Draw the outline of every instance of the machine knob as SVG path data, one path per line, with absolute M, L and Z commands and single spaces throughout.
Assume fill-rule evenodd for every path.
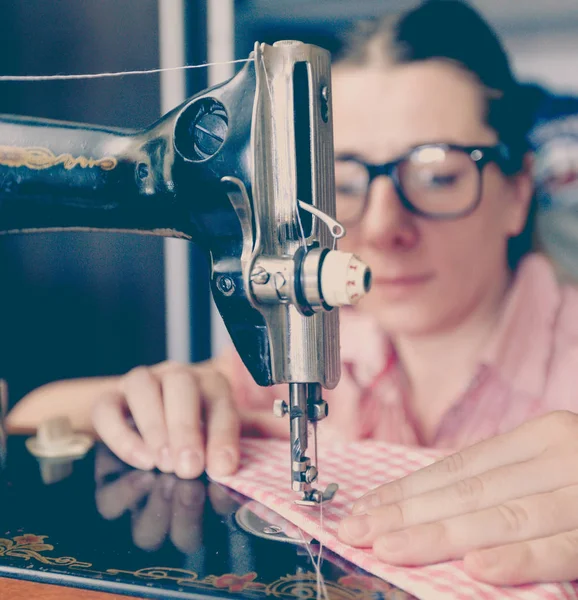
M 371 287 L 371 272 L 368 266 L 355 255 L 350 253 L 332 250 L 325 257 L 321 269 L 321 289 L 324 301 L 330 306 L 336 307 L 356 304 L 362 297 L 368 293 Z

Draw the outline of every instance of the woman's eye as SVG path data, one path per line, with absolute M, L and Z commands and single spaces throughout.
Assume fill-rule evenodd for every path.
M 356 197 L 363 195 L 364 191 L 362 186 L 351 182 L 347 183 L 339 183 L 339 181 L 336 185 L 336 193 L 341 196 L 345 196 Z
M 430 171 L 422 171 L 415 174 L 414 183 L 422 188 L 435 189 L 444 189 L 455 186 L 459 183 L 460 176 L 460 172 L 440 172 L 438 173 Z
M 431 187 L 446 187 L 455 185 L 458 179 L 458 174 L 438 174 L 431 177 L 429 182 L 428 182 Z

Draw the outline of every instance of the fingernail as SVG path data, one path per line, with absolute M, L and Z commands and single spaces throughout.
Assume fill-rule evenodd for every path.
M 223 476 L 231 474 L 235 466 L 235 458 L 233 454 L 233 451 L 229 449 L 225 449 L 220 451 L 216 456 L 211 466 L 211 470 L 217 475 Z
M 372 493 L 365 496 L 356 501 L 353 506 L 351 511 L 353 515 L 358 515 L 367 512 L 371 508 L 377 507 L 380 503 L 379 498 L 376 494 Z
M 392 533 L 381 537 L 375 542 L 375 548 L 378 552 L 389 553 L 395 553 L 405 549 L 409 543 L 409 536 L 408 532 L 403 531 L 401 532 Z
M 150 470 L 154 468 L 155 462 L 152 456 L 147 452 L 143 450 L 134 450 L 132 453 L 133 462 L 136 464 L 137 468 L 144 470 Z
M 171 456 L 170 449 L 166 446 L 159 451 L 158 457 L 158 466 L 160 470 L 166 473 L 171 473 L 174 469 L 173 462 Z
M 343 522 L 346 534 L 348 538 L 355 542 L 364 537 L 370 532 L 370 525 L 366 516 L 354 516 L 352 517 L 347 517 Z
M 197 452 L 190 449 L 186 449 L 181 452 L 179 457 L 178 472 L 179 477 L 186 479 L 197 477 L 202 473 L 204 465 L 203 457 Z

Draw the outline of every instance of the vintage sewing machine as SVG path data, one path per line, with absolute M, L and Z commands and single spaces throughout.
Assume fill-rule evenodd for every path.
M 336 250 L 336 240 L 346 233 L 335 217 L 330 70 L 329 54 L 320 48 L 287 40 L 271 46 L 257 44 L 246 66 L 230 81 L 196 95 L 145 130 L 136 132 L 18 117 L 0 117 L 0 229 L 2 233 L 69 230 L 112 230 L 191 239 L 209 254 L 213 295 L 234 343 L 251 374 L 259 385 L 289 384 L 289 402 L 276 401 L 274 411 L 290 420 L 291 486 L 300 504 L 315 505 L 331 499 L 337 486 L 316 490 L 317 466 L 309 455 L 308 427 L 328 415 L 321 388 L 334 388 L 340 375 L 338 306 L 356 303 L 370 288 L 370 270 L 355 256 Z M 317 585 L 303 539 L 272 522 L 270 514 L 204 479 L 186 482 L 171 475 L 137 472 L 122 464 L 101 445 L 79 461 L 36 462 L 19 436 L 8 437 L 8 453 L 0 452 L 0 502 L 9 509 L 0 511 L 0 575 L 151 597 L 313 597 Z M 333 598 L 408 597 L 328 553 L 321 569 Z
M 234 343 L 250 373 L 259 385 L 289 383 L 289 402 L 278 401 L 273 409 L 278 416 L 289 415 L 291 436 L 291 485 L 302 504 L 315 504 L 332 498 L 336 486 L 319 491 L 314 486 L 318 473 L 308 454 L 308 422 L 318 423 L 329 411 L 320 390 L 336 386 L 340 375 L 338 316 L 336 307 L 356 303 L 370 288 L 371 272 L 357 257 L 335 250 L 335 241 L 346 233 L 335 217 L 330 71 L 329 53 L 319 48 L 294 41 L 279 41 L 272 46 L 257 43 L 247 65 L 232 80 L 196 95 L 145 130 L 136 132 L 8 116 L 0 119 L 0 231 L 4 233 L 55 230 L 113 230 L 185 238 L 201 246 L 210 257 L 212 293 Z

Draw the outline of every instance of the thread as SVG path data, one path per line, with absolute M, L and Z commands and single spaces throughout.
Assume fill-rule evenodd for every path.
M 316 560 L 311 549 L 311 544 L 306 539 L 300 527 L 298 529 L 301 539 L 306 549 L 314 569 L 316 577 L 316 593 L 317 600 L 329 600 L 329 596 L 323 574 L 322 575 L 321 568 L 324 545 L 323 547 L 323 541 L 319 540 L 319 548 L 318 555 Z M 322 531 L 324 526 L 323 521 L 323 502 L 319 502 L 319 524 Z
M 306 539 L 302 530 L 298 528 L 302 541 L 307 551 L 315 572 L 316 578 L 316 600 L 329 600 L 329 595 L 326 586 L 325 580 L 321 571 L 324 545 L 321 539 L 319 539 L 319 548 L 316 560 L 311 549 L 311 544 Z M 312 425 L 314 432 L 314 445 L 315 467 L 319 470 L 317 447 L 317 423 L 315 420 Z M 323 502 L 319 502 L 319 527 L 322 532 L 324 531 L 323 510 Z
M 254 59 L 249 58 L 222 62 L 205 63 L 196 65 L 188 65 L 176 67 L 169 67 L 144 70 L 137 70 L 114 72 L 108 72 L 84 74 L 35 75 L 15 76 L 4 75 L 0 77 L 0 82 L 30 82 L 51 81 L 74 80 L 93 79 L 117 77 L 121 77 L 133 75 L 146 75 L 172 71 L 205 68 L 220 65 L 242 63 L 248 62 Z
M 319 540 L 319 550 L 317 563 L 316 568 L 317 580 L 318 594 L 319 597 L 321 591 L 326 600 L 329 600 L 329 595 L 326 586 L 324 578 L 321 572 L 321 568 L 323 556 L 323 550 L 324 548 L 322 540 Z M 323 513 L 323 502 L 320 502 L 320 527 L 321 531 L 324 531 Z

